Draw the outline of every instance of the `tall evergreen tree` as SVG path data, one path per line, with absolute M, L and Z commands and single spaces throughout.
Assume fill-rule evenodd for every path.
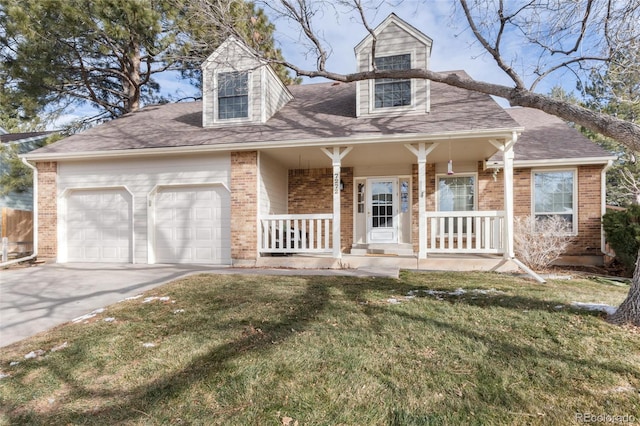
M 592 72 L 590 82 L 584 86 L 585 106 L 596 111 L 608 114 L 637 124 L 640 117 L 640 50 L 631 46 L 616 54 L 603 72 Z M 584 133 L 597 143 L 618 156 L 618 160 L 607 174 L 607 202 L 612 205 L 625 206 L 632 204 L 640 204 L 640 154 L 630 146 L 619 143 L 612 139 L 583 128 Z
M 89 104 L 100 111 L 98 118 L 113 118 L 138 109 L 142 104 L 166 101 L 161 94 L 161 88 L 154 78 L 156 74 L 168 70 L 197 70 L 205 48 L 210 53 L 228 34 L 224 28 L 203 27 L 203 21 L 193 7 L 197 2 L 179 0 L 0 0 L 0 52 L 2 63 L 2 75 L 8 90 L 28 100 L 29 110 L 24 110 L 27 114 L 69 105 Z M 237 0 L 218 1 L 227 12 L 235 14 L 231 21 L 236 23 L 235 33 L 250 41 L 259 40 L 262 54 L 280 55 L 273 47 L 273 27 L 262 12 L 256 9 L 253 4 Z

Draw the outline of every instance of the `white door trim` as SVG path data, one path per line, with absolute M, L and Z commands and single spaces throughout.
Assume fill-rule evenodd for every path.
M 382 243 L 398 243 L 399 239 L 399 205 L 398 176 L 384 177 L 367 178 L 367 233 L 367 244 Z M 391 183 L 391 203 L 389 204 L 388 200 L 377 200 L 383 202 L 375 207 L 373 201 L 374 193 L 373 188 L 376 183 Z M 390 219 L 392 223 L 391 226 L 387 226 Z M 380 210 L 381 206 L 385 208 L 385 211 Z M 392 209 L 389 216 L 388 208 Z M 380 226 L 383 222 L 385 226 Z

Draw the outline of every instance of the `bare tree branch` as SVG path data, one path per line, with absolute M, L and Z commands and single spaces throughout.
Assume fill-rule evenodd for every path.
M 524 82 L 511 66 L 505 63 L 500 53 L 500 46 L 499 46 L 505 23 L 508 20 L 502 16 L 502 0 L 500 3 L 500 27 L 495 46 L 491 46 L 489 42 L 484 37 L 479 30 L 472 16 L 466 0 L 460 0 L 460 3 L 464 11 L 465 16 L 474 34 L 486 51 L 490 53 L 500 68 L 504 70 L 514 82 L 516 87 L 525 88 L 525 83 Z
M 281 0 L 282 4 L 289 13 L 300 25 L 306 37 L 314 46 L 317 52 L 317 69 L 324 72 L 326 68 L 326 61 L 328 56 L 320 41 L 312 28 L 311 19 L 313 14 L 306 1 L 302 0 L 295 0 L 297 4 L 297 8 L 288 0 Z

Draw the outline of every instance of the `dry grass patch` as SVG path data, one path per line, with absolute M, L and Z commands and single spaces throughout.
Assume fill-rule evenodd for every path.
M 553 281 L 544 286 L 504 275 L 456 273 L 403 273 L 399 280 L 377 278 L 234 276 L 200 275 L 179 280 L 145 295 L 159 297 L 144 304 L 144 297 L 116 304 L 85 323 L 67 325 L 3 349 L 0 359 L 0 369 L 11 376 L 0 380 L 1 424 L 283 424 L 284 420 L 301 424 L 576 424 L 576 412 L 640 416 L 638 393 L 640 386 L 640 334 L 604 323 L 601 314 L 570 308 L 571 301 L 617 304 L 625 297 L 626 289 L 589 280 Z M 41 357 L 24 361 L 24 354 L 37 349 L 48 351 Z M 53 353 L 48 350 L 66 341 L 69 347 Z

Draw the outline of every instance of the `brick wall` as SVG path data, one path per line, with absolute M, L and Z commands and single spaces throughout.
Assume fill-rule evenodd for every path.
M 572 241 L 566 254 L 571 256 L 592 255 L 600 255 L 601 203 L 600 182 L 602 166 L 580 166 L 578 170 L 578 183 L 579 191 L 577 203 L 578 215 L 578 236 Z M 504 210 L 504 174 L 502 170 L 495 174 L 493 170 L 483 170 L 482 162 L 478 162 L 478 210 Z M 528 168 L 524 169 L 514 169 L 514 213 L 517 218 L 532 214 L 532 169 Z M 418 251 L 418 228 L 419 224 L 418 205 L 418 166 L 413 164 L 413 182 L 412 195 L 413 199 L 412 220 L 412 238 L 414 250 Z M 427 190 L 427 211 L 434 211 L 436 207 L 435 164 L 427 163 L 426 168 Z
M 602 166 L 593 165 L 591 166 L 583 166 L 578 168 L 578 186 L 579 190 L 578 205 L 578 212 L 579 234 L 571 246 L 569 254 L 601 255 L 601 174 Z
M 317 169 L 295 169 L 289 170 L 288 181 L 288 210 L 289 214 L 333 213 L 333 168 L 319 168 Z M 350 249 L 353 241 L 353 168 L 341 168 L 341 179 L 344 184 L 344 190 L 340 193 L 341 205 L 341 250 Z
M 578 234 L 570 244 L 566 254 L 572 256 L 582 256 L 586 255 L 597 256 L 601 255 L 600 247 L 601 243 L 601 174 L 602 166 L 596 165 L 578 167 L 577 184 L 579 189 L 577 202 L 578 218 Z M 532 168 L 514 170 L 514 213 L 517 218 L 532 214 Z
M 38 257 L 44 259 L 57 257 L 57 162 L 37 162 L 35 165 L 38 171 L 38 198 L 37 202 L 38 208 Z
M 258 230 L 257 223 L 257 217 L 258 207 L 257 202 L 258 180 L 258 155 L 256 151 L 248 152 L 231 152 L 231 179 L 230 183 L 231 197 L 231 257 L 235 260 L 257 260 L 257 234 Z
M 477 200 L 478 210 L 491 210 L 504 211 L 504 174 L 502 170 L 496 173 L 491 169 L 483 170 L 483 162 L 478 162 L 478 193 Z

